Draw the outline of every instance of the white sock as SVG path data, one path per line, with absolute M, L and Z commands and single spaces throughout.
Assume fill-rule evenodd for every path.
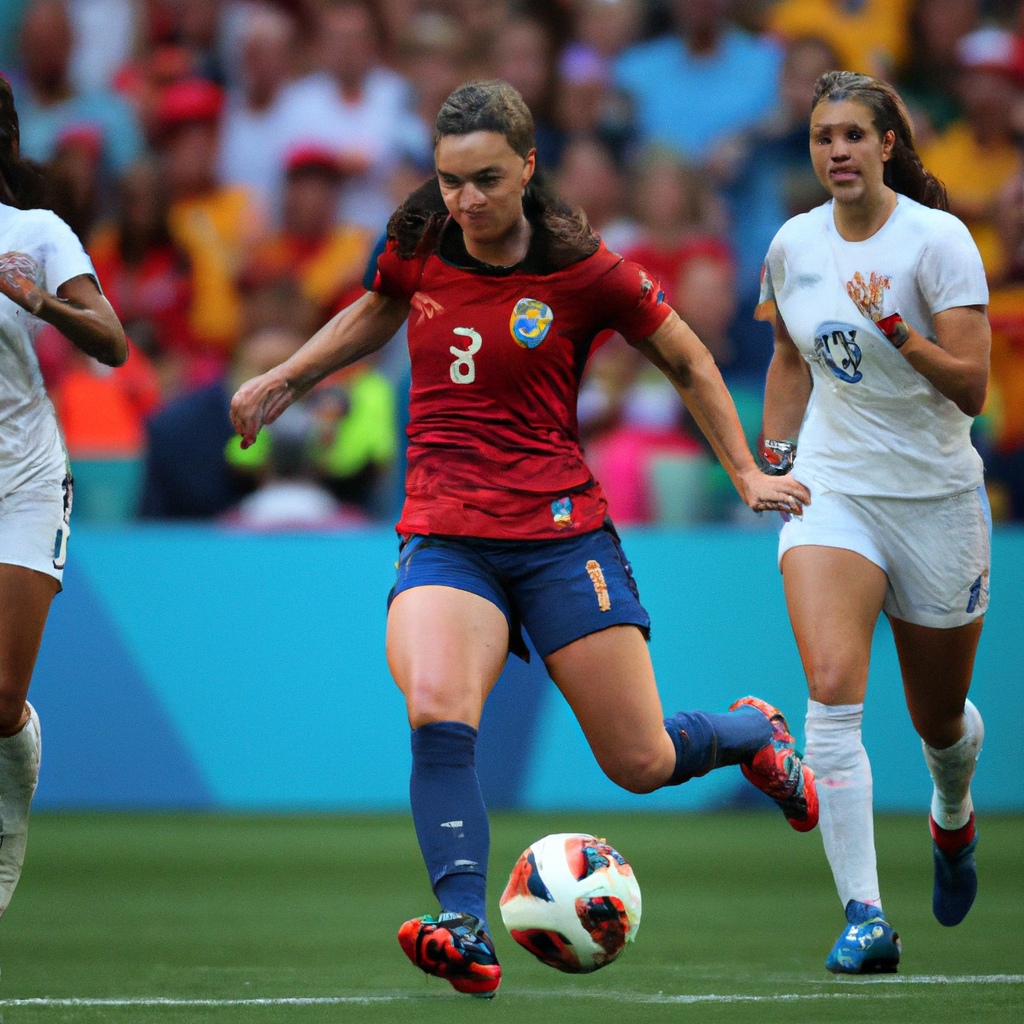
M 932 818 L 941 829 L 956 830 L 967 824 L 973 811 L 970 787 L 984 736 L 984 723 L 975 706 L 967 699 L 964 712 L 966 732 L 956 743 L 946 749 L 935 749 L 921 740 L 925 758 L 934 783 L 931 810 Z
M 819 825 L 827 858 L 832 870 L 839 896 L 844 909 L 851 900 L 881 906 L 878 882 L 873 832 L 871 767 L 860 736 L 864 704 L 828 706 L 809 699 L 806 723 L 806 762 L 815 772 L 820 809 Z
M 25 855 L 29 810 L 38 779 L 41 749 L 41 738 L 39 718 L 31 705 L 27 705 L 30 712 L 29 721 L 16 735 L 0 738 L 0 847 L 0 916 L 6 910 L 19 880 Z

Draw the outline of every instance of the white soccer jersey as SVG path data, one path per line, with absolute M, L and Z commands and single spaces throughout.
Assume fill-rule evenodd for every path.
M 981 258 L 968 230 L 957 218 L 899 195 L 896 208 L 882 228 L 866 241 L 847 242 L 836 231 L 831 201 L 782 225 L 769 250 L 762 279 L 761 303 L 774 302 L 797 347 L 811 366 L 813 388 L 799 436 L 795 475 L 810 486 L 858 496 L 937 497 L 979 487 L 983 480 L 982 461 L 970 442 L 971 419 L 946 398 L 895 349 L 873 322 L 898 310 L 909 325 L 934 342 L 934 314 L 953 307 L 988 304 L 988 290 Z
M 54 410 L 45 390 L 33 342 L 44 322 L 24 310 L 5 296 L 0 295 L 0 498 L 5 497 L 30 480 L 45 475 L 63 477 L 65 456 Z M 83 274 L 95 275 L 91 261 L 70 228 L 52 212 L 40 210 L 22 211 L 0 203 L 0 254 L 21 253 L 30 259 L 25 264 L 27 276 L 33 276 L 39 286 L 54 294 L 65 281 Z

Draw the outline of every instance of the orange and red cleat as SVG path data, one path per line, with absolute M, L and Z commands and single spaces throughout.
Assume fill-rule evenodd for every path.
M 735 702 L 729 710 L 734 711 L 744 706 L 754 707 L 769 719 L 773 728 L 773 739 L 756 754 L 750 762 L 741 765 L 741 770 L 749 782 L 776 802 L 793 828 L 801 833 L 811 831 L 817 824 L 819 811 L 814 772 L 803 763 L 802 755 L 795 749 L 795 742 L 789 731 L 785 718 L 780 711 L 768 703 L 753 697 L 745 697 Z
M 484 998 L 491 998 L 496 994 L 501 978 L 501 969 L 491 940 L 476 918 L 470 915 L 444 911 L 436 919 L 428 916 L 411 919 L 403 924 L 398 933 L 398 938 L 403 950 L 412 962 L 424 972 L 448 980 L 457 991 Z

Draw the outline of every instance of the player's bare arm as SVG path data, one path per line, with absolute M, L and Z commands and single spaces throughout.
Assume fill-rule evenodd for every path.
M 669 377 L 725 468 L 745 503 L 755 511 L 776 510 L 800 514 L 804 505 L 810 503 L 810 494 L 806 487 L 790 476 L 769 477 L 759 470 L 749 450 L 731 397 L 711 354 L 691 329 L 673 312 L 652 336 L 638 345 L 639 349 Z
M 991 331 L 985 308 L 980 306 L 959 306 L 942 311 L 933 315 L 937 341 L 933 342 L 908 325 L 908 338 L 899 348 L 900 354 L 942 394 L 953 402 L 968 416 L 977 416 L 983 408 L 987 389 L 991 342 Z
M 767 374 L 763 419 L 764 437 L 774 439 L 795 439 L 798 434 L 812 390 L 812 381 L 810 368 L 792 339 L 780 314 L 776 313 L 773 323 L 774 331 L 774 352 Z
M 232 399 L 230 414 L 235 430 L 241 435 L 243 448 L 251 445 L 262 426 L 274 422 L 288 406 L 333 372 L 351 364 L 383 347 L 399 329 L 409 313 L 409 303 L 369 291 L 336 315 L 288 360 L 272 370 L 243 384 Z
M 55 327 L 80 349 L 106 365 L 117 367 L 126 363 L 128 352 L 124 332 L 113 309 L 90 275 L 79 275 L 60 285 L 55 295 L 38 286 L 29 274 L 33 268 L 33 261 L 22 253 L 0 254 L 0 292 L 24 309 Z

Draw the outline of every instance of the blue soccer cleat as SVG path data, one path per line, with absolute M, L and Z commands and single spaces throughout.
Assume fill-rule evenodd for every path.
M 977 873 L 974 853 L 978 839 L 973 813 L 968 825 L 972 834 L 971 840 L 954 852 L 945 852 L 934 839 L 943 833 L 929 815 L 929 820 L 933 838 L 934 878 L 933 901 L 933 913 L 940 924 L 950 927 L 960 924 L 971 908 L 977 894 Z
M 886 920 L 880 908 L 852 900 L 845 907 L 848 925 L 835 944 L 826 961 L 826 969 L 836 974 L 859 974 L 896 973 L 901 953 L 901 945 L 898 937 Z

